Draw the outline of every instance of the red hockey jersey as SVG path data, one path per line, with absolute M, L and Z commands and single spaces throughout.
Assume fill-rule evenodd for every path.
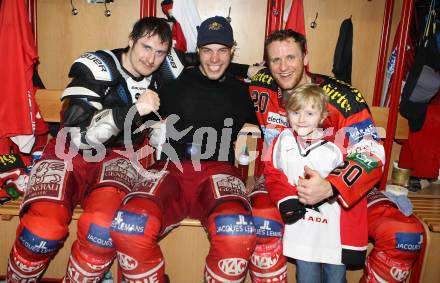
M 367 104 L 359 90 L 344 82 L 331 77 L 311 73 L 312 82 L 317 84 L 324 89 L 329 98 L 328 110 L 329 114 L 323 125 L 332 135 L 336 135 L 336 142 L 343 144 L 346 149 L 344 164 L 331 172 L 327 179 L 339 193 L 338 199 L 343 207 L 349 208 L 361 199 L 379 180 L 382 174 L 382 169 L 385 158 L 384 150 L 377 132 Z M 250 87 L 250 93 L 259 122 L 262 129 L 266 144 L 270 144 L 273 140 L 288 124 L 286 112 L 281 102 L 282 98 L 281 92 L 268 69 L 262 69 L 252 79 Z

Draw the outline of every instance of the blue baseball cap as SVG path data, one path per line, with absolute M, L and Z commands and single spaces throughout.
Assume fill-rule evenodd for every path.
M 201 23 L 202 24 L 198 27 L 197 44 L 197 48 L 208 44 L 215 43 L 227 46 L 227 47 L 231 47 L 234 45 L 233 32 L 232 28 L 229 22 L 223 17 L 219 16 L 215 16 L 207 19 Z

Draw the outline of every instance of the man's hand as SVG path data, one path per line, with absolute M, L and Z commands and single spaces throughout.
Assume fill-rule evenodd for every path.
M 300 202 L 306 205 L 314 205 L 332 196 L 333 194 L 332 188 L 330 182 L 320 176 L 319 171 L 313 170 L 307 166 L 304 166 L 304 172 L 305 178 L 300 178 L 298 182 L 297 190 L 299 199 Z
M 139 96 L 137 100 L 136 105 L 138 111 L 141 116 L 147 115 L 153 111 L 157 111 L 158 110 L 160 105 L 160 101 L 159 97 L 157 93 L 149 89 L 147 89 L 146 91 Z

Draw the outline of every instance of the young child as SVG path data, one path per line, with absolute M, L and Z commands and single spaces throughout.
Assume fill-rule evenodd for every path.
M 289 123 L 291 128 L 284 129 L 272 144 L 265 162 L 264 174 L 266 178 L 266 184 L 270 197 L 278 207 L 283 219 L 286 224 L 283 239 L 283 254 L 297 260 L 297 282 L 346 282 L 345 273 L 346 269 L 341 257 L 343 245 L 341 239 L 341 232 L 345 232 L 345 222 L 341 219 L 345 214 L 334 197 L 313 207 L 306 207 L 299 202 L 296 186 L 300 178 L 306 178 L 317 171 L 324 178 L 343 163 L 344 154 L 340 146 L 332 142 L 334 136 L 328 134 L 319 128 L 327 116 L 327 97 L 323 89 L 313 84 L 306 84 L 296 88 L 287 99 L 285 106 Z M 358 223 L 350 223 L 354 225 Z

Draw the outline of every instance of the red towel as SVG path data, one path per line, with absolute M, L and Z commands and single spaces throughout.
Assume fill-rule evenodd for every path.
M 0 9 L 0 42 L 1 46 L 0 59 L 2 66 L 0 69 L 0 93 L 2 102 L 0 105 L 0 137 L 7 137 L 26 134 L 32 134 L 32 123 L 29 100 L 33 92 L 32 77 L 34 64 L 37 60 L 37 55 L 31 27 L 28 17 L 28 13 L 24 1 L 10 0 L 3 0 Z
M 440 161 L 440 104 L 436 105 L 431 102 L 428 108 L 423 126 L 421 130 L 416 132 L 410 132 L 408 139 L 402 146 L 399 159 L 399 167 L 404 168 L 411 168 L 411 176 L 422 178 L 429 178 L 436 179 L 439 173 Z
M 28 135 L 31 137 L 34 135 L 37 109 L 35 105 L 35 96 L 32 80 L 34 69 L 34 65 L 37 61 L 37 54 L 31 26 L 28 15 L 28 11 L 24 0 L 2 0 L 0 8 L 0 51 L 0 61 L 2 65 L 0 69 L 0 138 Z M 33 142 L 31 138 L 31 147 Z M 29 143 L 26 147 L 29 149 Z
M 291 29 L 295 31 L 304 35 L 305 36 L 306 35 L 305 30 L 304 16 L 303 1 L 301 0 L 293 0 L 292 6 L 290 10 L 288 18 L 286 22 L 285 29 Z

